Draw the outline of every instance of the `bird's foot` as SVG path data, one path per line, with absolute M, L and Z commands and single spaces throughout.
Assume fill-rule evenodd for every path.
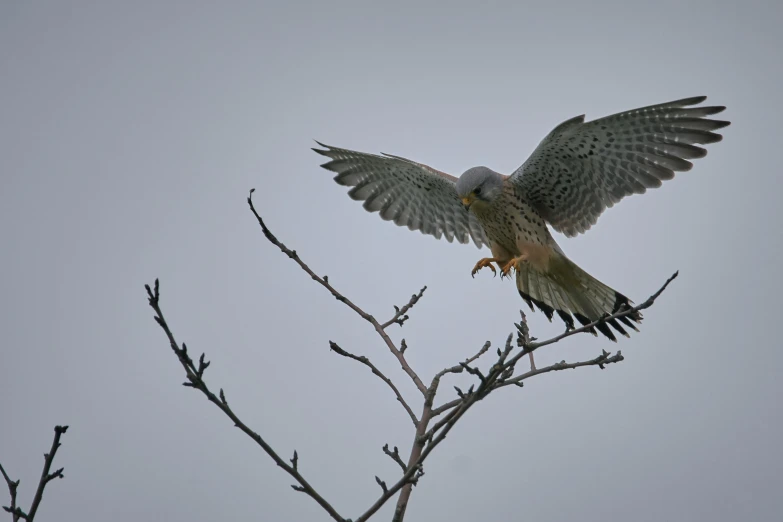
M 472 277 L 475 277 L 475 274 L 481 269 L 485 267 L 489 267 L 492 271 L 493 275 L 497 275 L 496 268 L 491 264 L 494 262 L 498 262 L 498 260 L 494 258 L 483 258 L 478 261 L 474 267 L 471 272 Z
M 501 278 L 506 277 L 510 277 L 512 268 L 518 271 L 518 263 L 522 262 L 528 259 L 526 254 L 523 254 L 514 258 L 513 258 L 501 267 Z

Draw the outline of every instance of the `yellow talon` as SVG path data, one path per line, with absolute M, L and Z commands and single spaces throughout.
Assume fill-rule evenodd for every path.
M 485 267 L 489 267 L 492 271 L 493 275 L 497 275 L 496 268 L 491 264 L 494 262 L 498 262 L 498 260 L 494 258 L 483 258 L 478 261 L 474 267 L 471 272 L 472 277 L 475 277 L 475 274 L 481 269 Z
M 506 264 L 501 267 L 501 277 L 510 277 L 512 268 L 518 271 L 518 263 L 527 260 L 527 255 L 523 254 L 519 256 L 511 259 Z
M 516 260 L 512 259 L 501 268 L 501 278 L 507 276 L 509 276 L 512 268 L 515 264 Z

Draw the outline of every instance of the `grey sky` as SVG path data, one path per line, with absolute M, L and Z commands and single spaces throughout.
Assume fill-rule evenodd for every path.
M 244 200 L 254 186 L 259 209 L 278 236 L 366 310 L 383 319 L 425 283 L 430 289 L 396 339 L 407 338 L 411 363 L 424 377 L 473 353 L 486 340 L 502 344 L 523 305 L 511 283 L 469 273 L 482 252 L 395 227 L 360 209 L 319 165 L 311 139 L 356 150 L 398 154 L 455 174 L 477 164 L 511 173 L 558 122 L 586 112 L 588 119 L 653 103 L 706 93 L 733 123 L 705 159 L 658 190 L 627 199 L 606 213 L 588 234 L 559 243 L 573 261 L 640 303 L 677 268 L 682 275 L 646 315 L 641 333 L 616 345 L 592 337 L 573 338 L 539 354 L 540 363 L 591 358 L 603 349 L 621 348 L 627 360 L 602 372 L 592 368 L 537 377 L 523 389 L 500 393 L 473 409 L 431 459 L 409 507 L 408 520 L 687 521 L 780 520 L 783 427 L 778 373 L 783 362 L 777 330 L 782 287 L 780 186 L 781 9 L 772 2 L 519 3 L 478 7 L 479 2 L 448 3 L 82 2 L 3 2 L 0 9 L 0 462 L 22 482 L 21 500 L 28 505 L 55 423 L 71 424 L 56 464 L 66 467 L 66 479 L 49 486 L 39 520 L 327 520 L 317 504 L 290 489 L 291 480 L 202 397 L 180 385 L 184 376 L 146 304 L 143 285 L 161 277 L 163 309 L 179 340 L 212 359 L 207 382 L 224 388 L 235 410 L 286 456 L 296 448 L 306 477 L 346 516 L 357 517 L 379 494 L 373 475 L 393 481 L 399 470 L 379 449 L 387 442 L 408 451 L 412 436 L 409 421 L 386 387 L 364 369 L 329 352 L 327 340 L 372 357 L 414 399 L 414 390 L 372 331 L 264 240 Z M 561 330 L 539 313 L 529 315 L 533 334 L 543 339 Z

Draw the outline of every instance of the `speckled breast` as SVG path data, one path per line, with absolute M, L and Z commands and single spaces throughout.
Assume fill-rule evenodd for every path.
M 520 246 L 524 244 L 541 245 L 548 245 L 551 241 L 551 236 L 542 217 L 529 205 L 513 185 L 506 183 L 502 196 L 492 203 L 474 206 L 473 210 L 476 216 L 482 224 L 490 240 L 499 244 L 515 256 L 520 254 Z

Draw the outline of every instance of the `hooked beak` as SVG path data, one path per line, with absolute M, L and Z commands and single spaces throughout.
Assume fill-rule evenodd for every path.
M 468 195 L 468 196 L 461 198 L 462 203 L 465 209 L 468 210 L 473 203 L 475 199 L 473 195 L 473 194 Z

